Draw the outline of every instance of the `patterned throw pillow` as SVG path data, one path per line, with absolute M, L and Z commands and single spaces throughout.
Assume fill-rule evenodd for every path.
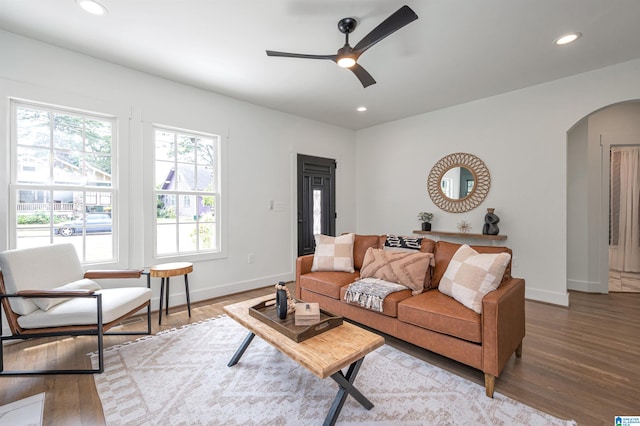
M 335 237 L 333 237 L 319 234 L 315 235 L 315 240 L 316 246 L 311 272 L 328 271 L 354 272 L 353 249 L 355 234 L 351 233 Z
M 419 251 L 421 247 L 422 238 L 409 237 L 403 236 L 399 236 L 391 234 L 388 234 L 383 249 L 387 251 L 401 251 L 410 252 Z
M 478 313 L 482 313 L 482 299 L 488 293 L 498 288 L 511 257 L 509 253 L 480 254 L 465 243 L 456 252 L 452 258 L 441 280 L 438 288 L 442 293 L 452 297 L 459 302 Z
M 394 283 L 401 284 L 411 289 L 413 296 L 422 293 L 424 289 L 425 278 L 433 259 L 433 254 L 429 253 L 415 252 L 390 252 L 379 249 L 368 248 L 364 258 L 363 265 L 360 271 L 360 278 L 374 278 Z

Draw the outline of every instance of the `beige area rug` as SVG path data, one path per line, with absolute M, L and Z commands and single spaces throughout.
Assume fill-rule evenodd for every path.
M 321 380 L 257 337 L 253 341 L 237 365 L 227 368 L 227 363 L 247 333 L 245 329 L 226 316 L 174 329 L 105 350 L 105 372 L 94 376 L 108 425 L 259 425 L 321 425 L 339 388 L 332 379 Z M 555 418 L 497 393 L 494 399 L 487 398 L 483 387 L 452 374 L 386 345 L 367 356 L 355 381 L 355 386 L 374 403 L 374 408 L 368 411 L 349 396 L 337 421 L 337 425 L 437 425 L 460 424 L 487 425 L 564 425 L 576 424 Z M 97 364 L 97 355 L 91 354 L 94 368 Z
M 38 426 L 42 425 L 45 393 L 41 393 L 1 406 L 0 407 L 0 426 Z

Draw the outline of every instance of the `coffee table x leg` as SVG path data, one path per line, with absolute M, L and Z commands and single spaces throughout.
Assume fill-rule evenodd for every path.
M 338 383 L 339 389 L 323 424 L 326 426 L 333 426 L 336 422 L 338 416 L 345 402 L 347 395 L 350 395 L 360 403 L 365 409 L 370 410 L 374 406 L 353 384 L 353 383 L 364 360 L 364 357 L 351 364 L 345 376 L 341 370 L 331 375 L 331 378 Z
M 353 384 L 361 366 L 364 360 L 364 356 L 350 365 L 345 376 L 341 370 L 329 376 L 339 384 L 339 389 L 330 408 L 323 424 L 325 426 L 334 426 L 348 395 L 350 395 L 366 409 L 369 410 L 374 406 Z M 236 365 L 252 341 L 255 336 L 254 332 L 249 332 L 228 363 L 228 367 Z

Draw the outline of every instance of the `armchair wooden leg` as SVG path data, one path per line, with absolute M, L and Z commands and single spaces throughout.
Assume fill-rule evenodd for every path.
M 486 396 L 493 398 L 495 383 L 495 381 L 496 377 L 490 374 L 486 373 L 485 372 L 484 378 L 485 376 L 485 382 Z
M 515 354 L 517 358 L 521 358 L 522 356 L 523 343 L 521 342 L 518 346 L 515 351 Z

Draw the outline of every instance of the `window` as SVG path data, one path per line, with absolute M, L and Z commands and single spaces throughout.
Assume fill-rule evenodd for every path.
M 154 197 L 156 201 L 155 234 L 155 257 L 163 257 L 196 253 L 220 251 L 219 213 L 220 175 L 219 170 L 220 136 L 154 126 L 155 162 L 155 184 Z
M 65 242 L 74 244 L 81 260 L 85 262 L 100 262 L 115 259 L 113 224 L 115 190 L 114 185 L 113 148 L 115 144 L 115 118 L 90 114 L 61 108 L 16 101 L 11 101 L 12 120 L 11 125 L 12 145 L 11 206 L 13 218 L 12 247 L 25 248 Z

